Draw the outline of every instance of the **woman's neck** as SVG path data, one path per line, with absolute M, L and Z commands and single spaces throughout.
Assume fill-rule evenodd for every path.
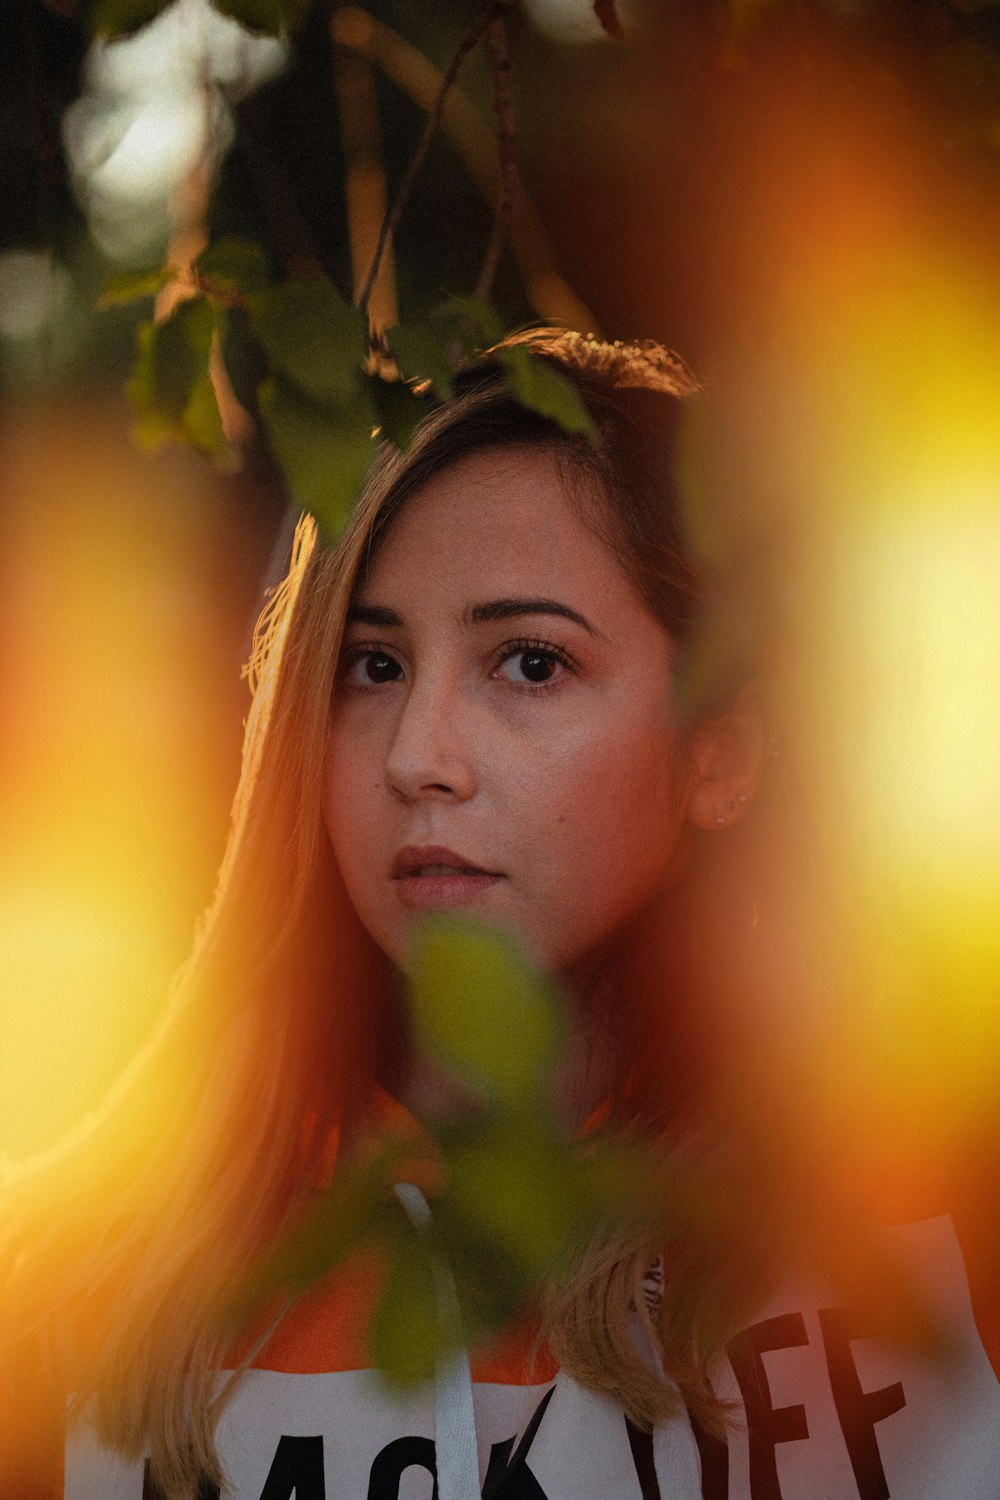
M 584 973 L 580 970 L 563 987 L 566 1035 L 552 1069 L 548 1087 L 549 1102 L 559 1123 L 575 1134 L 611 1094 L 619 1083 L 620 1055 L 608 1033 L 607 1017 L 614 1015 L 617 986 L 607 964 Z M 415 1049 L 398 1095 L 400 1102 L 418 1118 L 429 1123 L 461 1121 L 475 1114 L 478 1107 L 475 1086 L 427 1052 Z M 497 1048 L 503 1047 L 503 1038 L 497 1038 Z

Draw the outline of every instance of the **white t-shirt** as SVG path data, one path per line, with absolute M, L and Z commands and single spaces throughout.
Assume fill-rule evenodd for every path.
M 478 1461 L 478 1491 L 489 1500 L 1000 1500 L 1000 1387 L 976 1328 L 961 1251 L 950 1219 L 944 1216 L 888 1231 L 908 1272 L 947 1332 L 948 1353 L 931 1355 L 892 1342 L 857 1311 L 804 1285 L 784 1288 L 749 1326 L 730 1340 L 713 1376 L 713 1386 L 734 1408 L 727 1441 L 701 1434 L 684 1415 L 645 1435 L 633 1428 L 609 1398 L 594 1394 L 539 1360 L 531 1368 L 521 1350 L 473 1364 L 471 1416 L 453 1430 L 431 1385 L 401 1397 L 388 1394 L 371 1371 L 361 1368 L 348 1306 L 318 1293 L 275 1338 L 238 1386 L 219 1424 L 219 1450 L 239 1500 L 455 1500 L 455 1478 L 436 1484 L 437 1466 L 450 1463 L 449 1445 L 472 1441 Z M 123 1463 L 83 1431 L 72 1435 L 66 1452 L 65 1500 L 156 1500 L 143 1464 Z M 459 1500 L 475 1500 L 469 1482 Z

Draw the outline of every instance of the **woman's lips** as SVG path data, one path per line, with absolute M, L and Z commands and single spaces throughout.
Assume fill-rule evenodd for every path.
M 407 846 L 398 852 L 392 864 L 391 878 L 402 904 L 415 909 L 437 909 L 467 904 L 479 900 L 505 878 L 501 873 L 487 870 L 453 851 L 441 846 Z

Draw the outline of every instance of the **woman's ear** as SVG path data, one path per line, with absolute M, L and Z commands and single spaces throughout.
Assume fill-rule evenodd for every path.
M 722 829 L 738 821 L 752 802 L 757 790 L 770 743 L 766 727 L 759 685 L 753 682 L 742 690 L 730 710 L 717 718 L 705 721 L 691 733 L 692 780 L 687 802 L 687 818 L 697 827 L 708 830 Z

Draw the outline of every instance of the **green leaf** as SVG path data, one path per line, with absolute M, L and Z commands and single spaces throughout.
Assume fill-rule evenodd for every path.
M 120 273 L 108 279 L 98 299 L 98 307 L 102 309 L 118 305 L 130 304 L 145 298 L 154 297 L 176 274 L 175 268 L 169 265 Z
M 174 0 L 95 0 L 89 11 L 89 30 L 94 37 L 106 40 L 113 40 L 133 34 L 165 11 Z
M 423 401 L 405 381 L 388 381 L 374 375 L 370 379 L 370 386 L 381 434 L 403 452 L 409 448 L 415 428 L 427 414 L 427 408 Z
M 198 449 L 209 454 L 220 455 L 227 446 L 214 386 L 208 370 L 193 383 L 180 419 L 180 432 Z
M 533 1281 L 550 1274 L 568 1249 L 590 1205 L 581 1188 L 572 1147 L 550 1134 L 517 1121 L 511 1124 L 492 1125 L 449 1154 L 446 1195 L 450 1209 L 462 1224 L 490 1242 L 499 1243 Z
M 361 381 L 355 384 L 353 404 L 327 408 L 305 398 L 295 386 L 282 379 L 265 380 L 259 391 L 260 408 L 274 455 L 283 469 L 293 500 L 315 517 L 322 541 L 329 546 L 341 535 L 376 449 L 372 433 L 376 423 L 374 408 Z
M 430 1247 L 427 1237 L 406 1225 L 398 1233 L 389 1274 L 373 1319 L 370 1337 L 372 1360 L 392 1384 L 409 1385 L 433 1378 L 436 1362 L 442 1346 L 444 1331 L 441 1324 Z
M 330 1188 L 320 1197 L 308 1215 L 270 1254 L 259 1273 L 268 1290 L 278 1287 L 303 1289 L 330 1270 L 349 1254 L 370 1240 L 400 1230 L 399 1217 L 388 1195 L 391 1189 L 382 1158 L 364 1170 L 339 1169 Z
M 233 1295 L 223 1313 L 230 1324 L 239 1325 L 279 1290 L 300 1292 L 335 1268 L 345 1257 L 371 1242 L 390 1244 L 408 1227 L 391 1192 L 400 1161 L 405 1158 L 407 1148 L 400 1150 L 394 1142 L 387 1142 L 373 1158 L 363 1163 L 339 1164 L 329 1188 L 319 1196 L 305 1216 L 284 1234 Z
M 610 1219 L 620 1225 L 635 1217 L 646 1225 L 655 1224 L 664 1214 L 663 1195 L 664 1173 L 660 1162 L 646 1143 L 599 1135 L 582 1143 L 576 1166 L 578 1187 L 589 1214 Z
M 535 1112 L 563 1033 L 554 992 L 527 965 L 510 938 L 490 929 L 444 917 L 427 922 L 417 937 L 409 970 L 413 1019 L 424 1040 L 442 1059 L 488 1096 L 512 1112 Z
M 234 395 L 246 411 L 256 415 L 258 408 L 258 387 L 268 377 L 267 365 L 263 350 L 251 331 L 248 312 L 245 308 L 237 306 L 217 310 L 217 320 L 223 361 Z
M 270 280 L 267 256 L 262 246 L 254 242 L 235 237 L 226 237 L 209 246 L 198 258 L 195 269 L 202 277 L 229 287 L 238 292 L 249 294 L 262 292 L 268 285 Z
M 249 30 L 270 35 L 278 35 L 297 26 L 310 8 L 311 0 L 212 0 L 213 6 L 221 13 L 238 22 Z
M 554 421 L 566 432 L 584 435 L 593 442 L 597 440 L 597 430 L 580 394 L 564 376 L 524 346 L 515 345 L 495 352 L 510 390 L 523 405 Z
M 138 329 L 138 353 L 134 372 L 127 389 L 136 414 L 135 436 L 143 446 L 155 448 L 170 440 L 190 443 L 206 452 L 218 454 L 225 446 L 208 364 L 215 319 L 212 309 L 202 300 L 184 302 L 163 323 L 145 323 Z
M 136 362 L 126 390 L 134 412 L 134 437 L 144 448 L 155 449 L 170 439 L 184 404 L 178 405 L 170 387 L 175 384 L 184 389 L 184 403 L 190 390 L 190 382 L 184 385 L 185 368 L 188 352 L 183 343 L 177 347 L 161 338 L 161 326 L 149 322 L 139 326 L 137 333 L 137 353 Z M 168 384 L 171 410 L 165 409 L 158 398 L 160 385 Z
M 452 1208 L 445 1194 L 434 1202 L 434 1224 L 453 1276 L 461 1317 L 462 1336 L 467 1343 L 480 1343 L 509 1327 L 537 1294 L 539 1277 L 512 1255 L 506 1242 L 489 1236 L 461 1213 L 461 1203 Z
M 467 356 L 475 355 L 485 348 L 493 346 L 502 339 L 504 331 L 500 315 L 488 300 L 471 295 L 450 297 L 431 312 L 430 321 L 445 332 L 449 341 L 458 340 Z
M 386 339 L 403 379 L 429 382 L 435 394 L 442 401 L 450 400 L 453 395 L 453 380 L 454 370 L 446 342 L 430 323 L 418 322 L 398 325 L 387 332 Z
M 251 321 L 256 334 L 267 353 L 274 373 L 316 403 L 349 405 L 356 401 L 359 378 L 367 357 L 367 320 L 362 311 L 345 301 L 326 278 L 313 278 L 289 282 L 262 291 L 251 299 Z

